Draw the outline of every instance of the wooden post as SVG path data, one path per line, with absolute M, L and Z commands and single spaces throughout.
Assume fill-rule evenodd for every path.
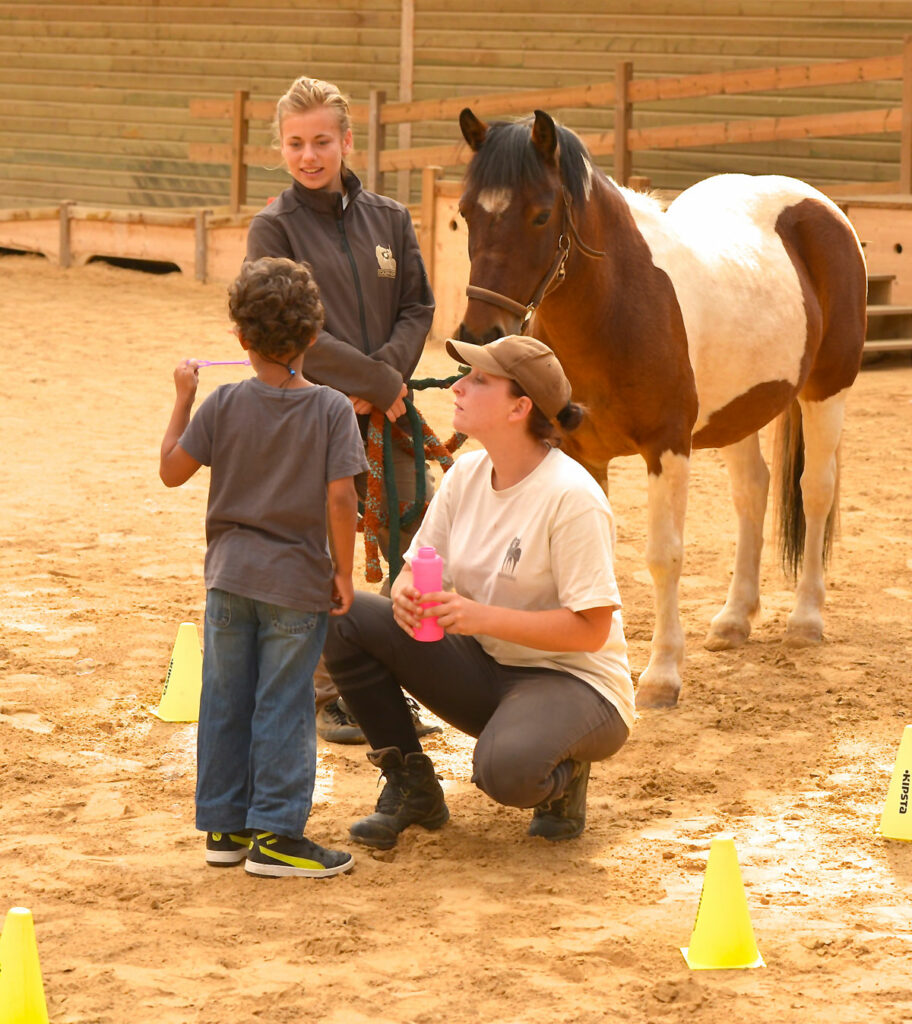
M 247 184 L 247 167 L 245 161 L 245 150 L 248 139 L 248 122 L 246 114 L 246 105 L 250 94 L 245 90 L 236 90 L 234 96 L 232 118 L 230 208 L 233 213 L 240 212 L 241 206 L 246 202 Z
M 385 90 L 371 90 L 369 95 L 368 118 L 368 144 L 366 178 L 367 177 L 367 190 L 374 192 L 382 192 L 382 178 L 379 167 L 380 161 L 380 155 L 384 147 L 384 140 L 385 130 L 381 120 L 382 107 L 385 101 Z
M 399 102 L 411 102 L 413 98 L 414 72 L 414 33 L 415 11 L 414 0 L 401 0 L 400 39 L 400 67 Z M 410 199 L 411 181 L 411 174 L 409 169 L 403 169 L 397 172 L 397 199 L 407 205 Z M 398 126 L 398 148 L 405 149 L 410 148 L 412 143 L 412 123 L 403 123 Z
M 437 181 L 444 168 L 437 166 L 427 166 L 422 169 L 421 190 L 421 209 L 419 231 L 419 245 L 432 291 L 435 286 L 434 274 L 436 231 L 436 203 Z
M 905 35 L 904 40 L 903 59 L 902 101 L 900 170 L 900 192 L 906 194 L 912 193 L 912 35 Z
M 206 209 L 200 209 L 196 211 L 195 220 L 195 280 L 205 284 L 207 280 L 207 259 L 208 253 L 207 220 L 210 211 Z
M 71 217 L 71 212 L 74 202 L 70 200 L 66 200 L 60 203 L 59 212 L 59 250 L 58 263 L 60 267 L 67 268 L 71 266 L 70 225 Z
M 628 134 L 631 127 L 632 111 L 629 95 L 629 85 L 632 78 L 632 61 L 622 61 L 617 63 L 615 71 L 614 151 L 614 179 L 620 185 L 626 185 L 631 172 L 631 155 L 628 145 Z

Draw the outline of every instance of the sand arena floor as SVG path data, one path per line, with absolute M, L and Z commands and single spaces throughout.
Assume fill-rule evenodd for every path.
M 495 806 L 469 783 L 471 742 L 448 728 L 426 744 L 446 784 L 453 821 L 436 834 L 411 829 L 394 852 L 378 856 L 357 848 L 353 873 L 323 882 L 255 880 L 240 870 L 207 870 L 193 820 L 195 726 L 162 724 L 143 709 L 157 702 L 179 622 L 201 620 L 206 474 L 171 492 L 157 478 L 158 448 L 172 402 L 171 369 L 181 357 L 237 358 L 220 288 L 95 265 L 63 272 L 35 258 L 0 259 L 5 363 L 2 390 L 0 621 L 0 913 L 17 904 L 33 910 L 52 1024 L 222 1024 L 226 1021 L 423 1024 L 530 1024 L 664 1021 L 889 1024 L 912 1021 L 912 844 L 884 841 L 875 831 L 910 705 L 912 537 L 912 368 L 907 361 L 865 370 L 851 396 L 843 452 L 842 531 L 830 577 L 826 643 L 798 652 L 780 645 L 792 593 L 768 549 L 763 562 L 764 616 L 747 646 L 713 655 L 700 647 L 709 619 L 725 597 L 735 532 L 721 462 L 713 452 L 695 456 L 681 604 L 690 653 L 680 707 L 644 715 L 624 751 L 592 771 L 587 832 L 575 843 L 551 845 L 525 837 L 528 812 Z M 711 837 L 734 835 L 764 970 L 690 973 L 678 949 L 690 939 Z M 644 564 L 645 473 L 638 459 L 612 467 L 611 496 L 619 523 L 618 569 L 634 670 L 645 667 L 652 626 L 651 590 Z M 371 809 L 377 778 L 360 748 L 323 745 L 311 834 L 320 841 L 347 846 L 347 824 Z M 448 432 L 449 398 L 437 392 L 418 403 L 441 432 Z M 429 351 L 420 371 L 443 377 L 452 365 L 440 351 Z M 202 394 L 243 368 L 205 370 Z

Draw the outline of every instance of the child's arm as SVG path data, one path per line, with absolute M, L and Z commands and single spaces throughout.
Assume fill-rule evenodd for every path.
M 333 590 L 333 603 L 337 606 L 331 610 L 331 615 L 344 615 L 349 609 L 355 596 L 352 577 L 357 519 L 357 495 L 352 477 L 342 477 L 330 482 L 328 486 L 328 526 L 335 558 Z
M 200 467 L 201 463 L 191 457 L 178 443 L 179 439 L 188 425 L 198 383 L 198 366 L 190 360 L 184 360 L 174 371 L 176 396 L 174 408 L 162 442 L 160 461 L 160 478 L 167 487 L 179 486 L 191 477 Z

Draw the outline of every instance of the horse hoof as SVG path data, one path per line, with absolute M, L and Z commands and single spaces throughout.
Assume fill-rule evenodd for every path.
M 746 642 L 750 634 L 750 629 L 737 626 L 733 624 L 722 626 L 712 626 L 709 631 L 704 641 L 703 647 L 710 651 L 719 651 L 733 649 L 742 645 Z
M 673 707 L 678 703 L 679 687 L 671 683 L 648 683 L 638 685 L 636 693 L 636 705 L 638 709 L 651 709 Z
M 823 639 L 822 629 L 812 624 L 802 626 L 788 627 L 783 640 L 784 645 L 793 648 L 804 648 L 820 644 Z

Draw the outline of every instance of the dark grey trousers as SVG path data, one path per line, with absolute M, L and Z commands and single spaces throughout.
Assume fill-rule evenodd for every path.
M 490 657 L 473 637 L 447 635 L 439 642 L 414 641 L 395 624 L 389 598 L 360 591 L 348 615 L 332 619 L 323 657 L 335 683 L 358 720 L 374 750 L 394 746 L 405 752 L 421 750 L 403 692 L 403 688 L 450 725 L 476 738 L 472 781 L 499 804 L 529 808 L 561 793 L 569 777 L 564 761 L 599 761 L 614 755 L 627 739 L 628 730 L 616 708 L 586 683 L 572 675 L 551 669 L 503 666 Z

